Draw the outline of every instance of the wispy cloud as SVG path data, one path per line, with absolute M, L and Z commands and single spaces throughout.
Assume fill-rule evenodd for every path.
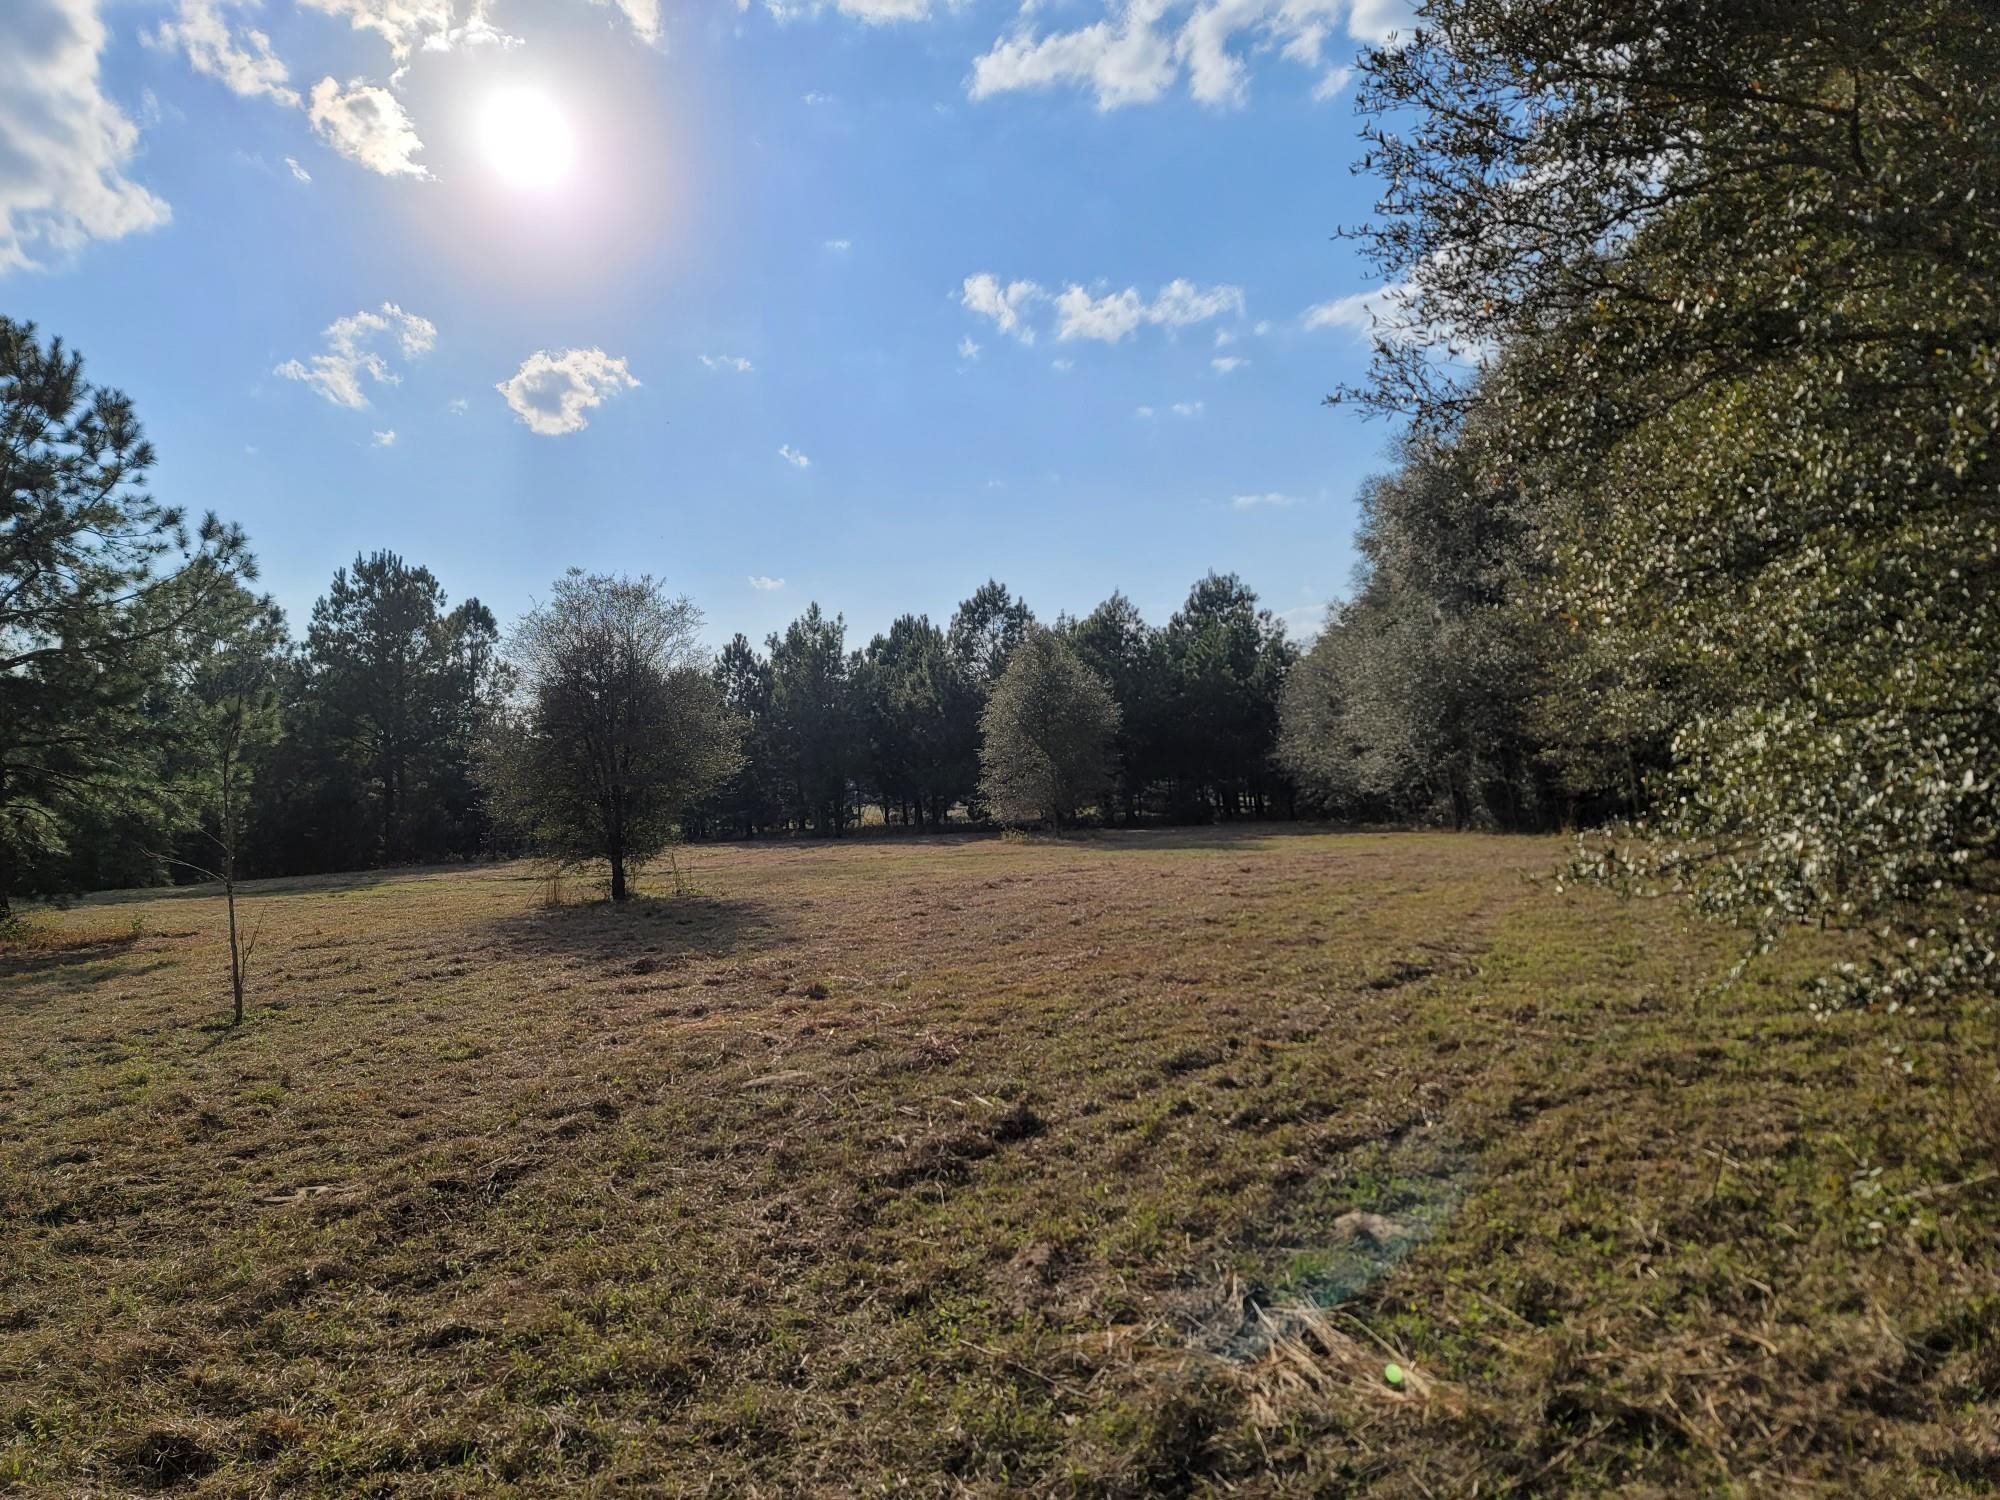
M 1302 316 L 1303 327 L 1309 330 L 1332 328 L 1347 330 L 1363 341 L 1374 335 L 1385 320 L 1392 318 L 1404 306 L 1411 289 L 1408 283 L 1397 283 L 1332 299 L 1309 307 Z
M 1205 409 L 1205 403 L 1199 400 L 1175 403 L 1171 409 L 1175 415 L 1184 418 L 1193 418 L 1202 415 Z
M 372 446 L 381 447 L 389 447 L 394 446 L 397 440 L 397 434 L 394 428 L 372 432 Z
M 980 355 L 982 346 L 968 335 L 961 337 L 957 349 L 960 358 L 969 362 L 977 360 Z
M 749 359 L 739 356 L 702 354 L 697 357 L 705 367 L 711 370 L 724 370 L 736 373 L 751 373 L 755 367 Z
M 783 589 L 785 585 L 785 578 L 762 575 L 752 575 L 747 579 L 752 588 L 761 592 L 771 592 Z
M 284 107 L 297 108 L 302 103 L 298 92 L 289 86 L 288 66 L 274 54 L 268 35 L 252 27 L 234 27 L 225 11 L 257 9 L 259 0 L 180 0 L 175 15 L 142 37 L 146 44 L 165 51 L 182 53 L 195 72 L 217 79 L 240 97 L 267 97 Z
M 296 181 L 302 183 L 309 184 L 312 180 L 310 173 L 295 159 L 289 156 L 284 158 L 285 164 Z
M 1297 497 L 1278 492 L 1238 494 L 1231 499 L 1231 506 L 1238 510 L 1248 510 L 1262 508 L 1289 508 L 1299 503 Z
M 1210 363 L 1217 373 L 1226 376 L 1245 366 L 1250 362 L 1247 358 L 1239 356 L 1219 356 L 1211 359 Z
M 303 362 L 293 359 L 277 366 L 274 373 L 284 378 L 303 382 L 332 404 L 358 410 L 370 405 L 361 382 L 394 385 L 401 381 L 378 346 L 392 337 L 406 358 L 417 358 L 433 349 L 438 329 L 427 319 L 404 312 L 398 305 L 385 302 L 375 311 L 362 311 L 337 320 L 324 330 L 326 349 Z
M 964 278 L 959 301 L 970 311 L 992 320 L 999 331 L 1031 344 L 1037 332 L 1027 320 L 1033 310 L 1047 303 L 1055 308 L 1055 334 L 1060 341 L 1085 340 L 1119 343 L 1147 325 L 1176 330 L 1232 313 L 1242 315 L 1246 301 L 1241 288 L 1225 284 L 1204 288 L 1183 277 L 1170 281 L 1149 301 L 1134 287 L 1096 294 L 1073 282 L 1054 294 L 1033 280 L 1019 279 L 1004 283 L 992 272 L 979 272 Z
M 788 444 L 782 444 L 778 451 L 779 456 L 794 467 L 804 469 L 811 466 L 811 459 L 804 453 L 794 449 Z
M 844 238 L 831 238 L 824 241 L 823 245 L 826 250 L 836 253 L 848 253 L 852 248 L 852 240 Z

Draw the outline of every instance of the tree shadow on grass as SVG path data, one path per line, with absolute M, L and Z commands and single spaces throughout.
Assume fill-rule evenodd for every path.
M 680 960 L 715 958 L 774 945 L 783 940 L 786 927 L 776 908 L 764 901 L 693 896 L 637 896 L 625 902 L 592 901 L 542 907 L 497 919 L 492 930 L 516 957 L 595 957 L 608 967 L 623 965 L 636 974 Z
M 109 936 L 94 934 L 68 941 L 16 948 L 0 947 L 0 980 L 47 974 L 101 962 L 128 952 L 145 937 L 144 933 L 136 932 Z M 109 971 L 104 978 L 118 971 Z

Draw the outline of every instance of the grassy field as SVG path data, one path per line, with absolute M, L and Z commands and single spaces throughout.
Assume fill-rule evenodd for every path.
M 2000 1085 L 1991 1009 L 1950 1018 L 1809 1017 L 1798 984 L 1823 954 L 1782 952 L 1720 990 L 1736 946 L 1673 908 L 1552 890 L 1558 844 L 1482 837 L 1195 831 L 1024 841 L 937 838 L 713 848 L 682 858 L 693 895 L 562 904 L 522 865 L 274 882 L 252 888 L 252 1015 L 230 1030 L 221 907 L 211 892 L 124 893 L 37 917 L 0 952 L 0 1489 L 63 1496 L 163 1489 L 217 1495 L 871 1494 L 1989 1494 L 2000 1481 Z

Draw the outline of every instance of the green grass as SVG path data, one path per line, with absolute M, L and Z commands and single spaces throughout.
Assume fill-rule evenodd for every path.
M 1808 1016 L 1799 986 L 1827 956 L 1802 942 L 1719 989 L 1737 945 L 1674 909 L 1551 889 L 1554 843 L 1472 837 L 1214 831 L 1038 840 L 921 839 L 706 849 L 682 860 L 701 897 L 551 908 L 522 866 L 270 883 L 245 908 L 259 930 L 248 1024 L 230 1030 L 219 905 L 210 892 L 127 893 L 38 917 L 0 952 L 0 1486 L 50 1496 L 170 1488 L 201 1494 L 773 1493 L 1988 1494 L 2000 1480 L 2000 1083 L 1991 1008 L 1948 1017 Z

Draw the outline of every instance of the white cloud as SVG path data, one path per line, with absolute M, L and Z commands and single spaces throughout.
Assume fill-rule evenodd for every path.
M 1247 365 L 1250 361 L 1246 358 L 1239 356 L 1221 356 L 1210 359 L 1211 366 L 1220 374 L 1226 376 Z
M 840 13 L 872 25 L 928 19 L 932 12 L 930 0 L 836 0 L 836 7 Z
M 298 0 L 304 7 L 347 20 L 353 29 L 373 32 L 385 39 L 399 64 L 416 51 L 445 52 L 460 46 L 487 43 L 513 44 L 519 41 L 495 29 L 488 18 L 491 0 Z
M 755 367 L 749 359 L 738 356 L 701 354 L 698 357 L 703 366 L 711 370 L 726 370 L 736 373 L 751 373 Z
M 835 103 L 833 95 L 817 90 L 808 90 L 802 97 L 802 101 L 809 106 L 820 106 Z
M 1301 643 L 1308 642 L 1318 635 L 1325 626 L 1330 606 L 1322 602 L 1297 606 L 1278 612 L 1278 617 L 1286 627 L 1288 635 Z
M 525 359 L 514 376 L 496 385 L 512 412 L 534 433 L 548 437 L 580 431 L 589 424 L 584 413 L 625 390 L 641 384 L 630 372 L 625 359 L 607 355 L 601 348 L 539 351 Z
M 1148 405 L 1140 405 L 1135 410 L 1135 415 L 1141 419 L 1150 420 L 1154 418 L 1156 414 L 1155 409 Z
M 312 88 L 308 114 L 313 127 L 323 140 L 340 154 L 384 175 L 430 178 L 428 168 L 412 159 L 424 147 L 400 102 L 385 89 L 354 79 L 344 92 L 332 77 L 326 77 Z
M 1161 289 L 1151 304 L 1144 301 L 1135 287 L 1096 298 L 1074 283 L 1056 298 L 1059 340 L 1094 339 L 1111 343 L 1122 341 L 1143 325 L 1150 324 L 1176 329 L 1232 312 L 1242 315 L 1245 296 L 1239 287 L 1220 285 L 1204 290 L 1185 279 L 1177 279 Z
M 785 579 L 778 577 L 773 577 L 762 575 L 751 575 L 748 579 L 749 585 L 760 592 L 770 592 L 783 589 L 785 585 Z
M 470 408 L 470 402 L 468 398 L 460 397 L 451 400 L 448 404 L 448 411 L 454 416 L 462 416 L 468 413 Z
M 1260 508 L 1288 508 L 1298 503 L 1297 497 L 1277 492 L 1240 494 L 1233 497 L 1230 503 L 1235 510 L 1246 510 Z
M 1319 303 L 1307 309 L 1303 316 L 1303 326 L 1308 330 L 1331 328 L 1346 329 L 1365 342 L 1376 335 L 1382 319 L 1393 319 L 1412 291 L 1408 283 L 1397 283 Z
M 982 346 L 968 335 L 961 337 L 957 349 L 960 358 L 969 362 L 977 360 L 980 355 Z
M 143 38 L 149 46 L 184 54 L 194 71 L 222 81 L 232 92 L 245 97 L 267 97 L 284 106 L 297 109 L 301 102 L 299 94 L 289 86 L 289 73 L 285 63 L 274 54 L 267 34 L 252 27 L 232 28 L 226 9 L 256 9 L 262 0 L 180 0 L 176 15 Z
M 977 314 L 991 318 L 999 332 L 1012 335 L 1025 344 L 1033 344 L 1035 331 L 1022 320 L 1022 312 L 1035 303 L 1046 299 L 1047 295 L 1039 285 L 1031 281 L 1017 280 L 1003 287 L 992 273 L 980 272 L 965 278 L 960 299 L 963 306 Z
M 1356 43 L 1381 43 L 1412 27 L 1414 6 L 1408 0 L 1107 0 L 1105 19 L 1077 29 L 1038 34 L 1033 27 L 1033 4 L 1023 6 L 1019 28 L 975 60 L 967 91 L 976 100 L 1006 92 L 1067 86 L 1090 90 L 1100 111 L 1157 101 L 1184 79 L 1189 93 L 1200 102 L 1220 108 L 1241 107 L 1249 95 L 1247 57 L 1275 50 L 1292 63 L 1318 68 L 1328 38 L 1338 24 Z M 1322 77 L 1322 90 L 1340 68 Z
M 372 438 L 372 446 L 381 447 L 393 447 L 397 440 L 397 435 L 394 429 L 374 431 Z
M 1173 84 L 1179 70 L 1170 39 L 1155 28 L 1167 6 L 1163 0 L 1128 0 L 1116 22 L 1105 20 L 1079 30 L 1037 37 L 1026 25 L 1012 37 L 998 42 L 974 62 L 968 93 L 975 101 L 1005 92 L 1067 85 L 1091 87 L 1101 111 L 1156 100 Z
M 1058 319 L 1057 337 L 1062 340 L 1093 339 L 1111 343 L 1119 342 L 1136 331 L 1145 318 L 1145 306 L 1136 290 L 1131 288 L 1095 299 L 1080 286 L 1071 285 L 1056 300 Z
M 1245 308 L 1244 294 L 1240 288 L 1228 285 L 1218 285 L 1204 291 L 1185 279 L 1176 279 L 1161 290 L 1147 313 L 1147 321 L 1176 328 L 1211 319 L 1231 311 L 1241 316 Z
M 1198 400 L 1175 403 L 1171 409 L 1175 415 L 1184 418 L 1193 418 L 1201 415 L 1205 409 L 1205 402 Z
M 1269 320 L 1261 320 L 1252 327 L 1252 332 L 1255 336 L 1262 337 L 1267 335 L 1272 331 L 1273 325 Z
M 1051 368 L 1060 374 L 1068 374 L 1074 367 L 1074 361 L 1064 358 L 1059 358 L 1051 361 Z
M 852 240 L 845 238 L 832 238 L 824 241 L 823 246 L 826 250 L 837 253 L 845 253 L 852 249 Z
M 811 460 L 807 455 L 794 449 L 788 444 L 784 444 L 778 450 L 779 456 L 796 468 L 803 469 L 811 467 Z
M 292 176 L 300 183 L 309 184 L 312 180 L 310 173 L 295 159 L 291 157 L 285 157 L 284 161 Z
M 614 0 L 617 9 L 623 14 L 637 36 L 649 45 L 657 44 L 661 35 L 660 9 L 659 0 Z
M 1331 100 L 1344 90 L 1353 77 L 1354 70 L 1351 66 L 1341 65 L 1330 69 L 1320 78 L 1313 91 L 1313 99 L 1319 103 Z
M 278 366 L 274 372 L 281 377 L 304 382 L 330 403 L 358 410 L 370 405 L 362 386 L 362 377 L 376 383 L 396 385 L 401 378 L 391 370 L 386 357 L 371 346 L 392 334 L 406 358 L 420 357 L 435 345 L 437 329 L 429 320 L 405 313 L 398 305 L 386 302 L 376 311 L 362 311 L 340 319 L 324 330 L 327 348 L 304 363 L 294 358 Z
M 0 272 L 34 267 L 74 253 L 93 240 L 110 240 L 162 226 L 170 220 L 169 205 L 124 175 L 138 142 L 138 129 L 99 89 L 99 58 L 108 36 L 93 0 L 5 0 L 0 5 Z

